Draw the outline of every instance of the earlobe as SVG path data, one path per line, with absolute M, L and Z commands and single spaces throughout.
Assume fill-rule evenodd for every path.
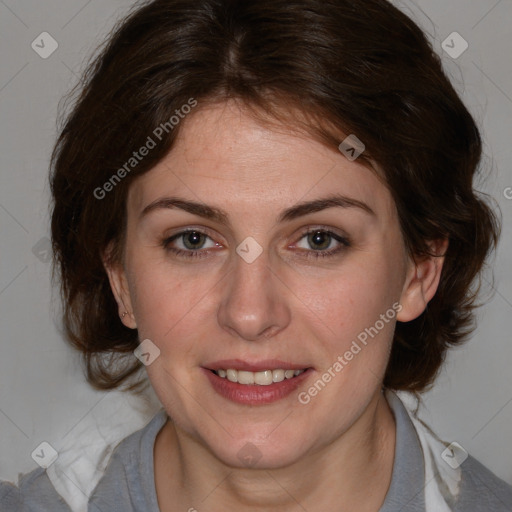
M 130 328 L 135 329 L 137 326 L 134 315 L 125 271 L 121 264 L 114 263 L 105 258 L 103 260 L 103 264 L 107 274 L 112 292 L 118 305 L 118 312 L 121 322 L 126 326 Z
M 429 301 L 433 298 L 438 288 L 441 276 L 444 259 L 448 245 L 448 238 L 435 240 L 430 243 L 431 254 L 415 261 L 411 260 L 401 297 L 400 302 L 402 309 L 397 315 L 397 321 L 407 322 L 415 319 L 421 315 L 425 310 Z

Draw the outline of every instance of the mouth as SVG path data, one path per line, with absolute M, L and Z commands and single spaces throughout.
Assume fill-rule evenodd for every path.
M 311 366 L 293 365 L 275 360 L 251 364 L 238 360 L 230 360 L 214 363 L 202 368 L 206 375 L 214 391 L 223 397 L 235 403 L 250 405 L 268 404 L 289 396 L 306 379 L 315 371 Z
M 292 379 L 304 373 L 308 368 L 298 370 L 284 369 L 269 369 L 256 372 L 231 369 L 225 369 L 211 370 L 216 375 L 233 383 L 238 383 L 244 385 L 253 385 L 268 386 L 274 383 L 278 383 L 282 382 L 286 379 Z

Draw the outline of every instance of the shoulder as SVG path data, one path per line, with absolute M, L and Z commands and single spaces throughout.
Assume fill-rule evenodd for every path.
M 61 496 L 57 493 L 50 480 L 45 470 L 41 468 L 38 468 L 29 473 L 19 476 L 18 485 L 8 482 L 0 482 L 0 502 L 2 506 L 1 510 L 12 512 L 72 512 L 68 505 Z
M 508 512 L 512 511 L 512 487 L 492 473 L 490 470 L 473 457 L 469 456 L 461 466 L 462 474 L 460 493 L 459 498 L 455 512 Z
M 16 511 L 20 510 L 20 497 L 19 488 L 11 482 L 4 481 L 0 481 L 0 505 L 2 505 L 2 509 Z
M 154 478 L 153 471 L 153 446 L 157 434 L 167 419 L 166 411 L 160 410 L 146 426 L 123 439 L 115 448 L 102 477 L 92 493 L 89 502 L 89 510 L 103 510 L 128 512 L 132 510 L 158 510 L 158 508 L 145 507 L 146 503 L 153 504 L 157 496 L 152 494 Z M 19 475 L 17 484 L 0 480 L 0 512 L 72 512 L 71 508 L 55 488 L 46 471 L 40 467 L 28 473 Z M 138 502 L 143 505 L 133 508 Z
M 455 512 L 512 512 L 512 486 L 499 478 L 472 456 L 466 454 L 467 458 L 454 468 L 443 456 L 450 444 L 440 439 L 421 418 L 422 403 L 415 394 L 401 392 L 397 394 L 389 392 L 385 395 L 394 412 L 397 425 L 397 454 L 402 454 L 408 461 L 402 474 L 407 475 L 408 480 L 417 465 L 421 465 L 425 505 L 421 510 L 433 511 L 448 510 Z M 412 459 L 410 455 L 411 447 L 420 446 L 420 456 Z M 399 445 L 405 441 L 407 445 L 405 456 Z M 407 438 L 403 434 L 412 429 L 416 434 Z
M 161 409 L 145 427 L 122 440 L 117 446 L 114 451 L 103 476 L 92 493 L 89 503 L 89 510 L 106 510 L 127 512 L 131 510 L 158 510 L 154 485 L 153 450 L 156 436 L 167 420 L 167 414 Z

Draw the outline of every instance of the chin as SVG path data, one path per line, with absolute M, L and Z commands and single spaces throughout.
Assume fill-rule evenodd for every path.
M 307 447 L 304 439 L 294 438 L 293 433 L 284 431 L 278 435 L 274 433 L 271 440 L 262 438 L 261 434 L 255 435 L 241 435 L 229 439 L 227 443 L 219 446 L 209 445 L 210 449 L 220 461 L 229 466 L 242 469 L 276 469 L 294 464 L 305 455 Z

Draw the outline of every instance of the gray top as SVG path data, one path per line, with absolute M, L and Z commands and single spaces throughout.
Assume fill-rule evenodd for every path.
M 105 472 L 90 498 L 88 512 L 159 512 L 154 481 L 153 449 L 156 436 L 166 421 L 166 413 L 162 408 L 145 427 L 122 440 L 113 453 Z M 424 466 L 422 449 L 414 427 L 403 404 L 397 396 L 389 394 L 388 399 L 396 420 L 396 449 L 391 484 L 384 503 L 379 512 L 425 512 L 424 479 Z M 471 457 L 462 464 L 462 482 L 460 496 L 454 512 L 512 512 L 512 488 Z M 6 482 L 0 482 L 0 512 L 70 512 L 70 508 L 55 490 L 44 470 L 40 468 L 20 477 L 18 487 Z

